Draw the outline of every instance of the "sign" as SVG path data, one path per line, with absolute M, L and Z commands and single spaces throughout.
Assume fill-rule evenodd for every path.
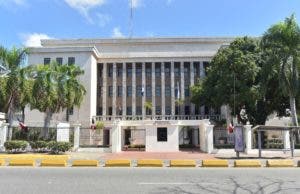
M 69 136 L 70 124 L 68 123 L 59 123 L 57 126 L 57 142 L 69 142 Z
M 238 152 L 244 152 L 244 139 L 243 130 L 243 126 L 235 126 L 234 129 L 234 135 L 235 151 Z

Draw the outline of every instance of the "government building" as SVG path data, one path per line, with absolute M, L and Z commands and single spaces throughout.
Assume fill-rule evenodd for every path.
M 233 38 L 207 37 L 153 38 L 88 39 L 60 40 L 41 40 L 42 47 L 31 48 L 28 60 L 28 65 L 41 64 L 48 64 L 54 61 L 60 64 L 77 64 L 86 72 L 80 78 L 81 83 L 85 86 L 87 93 L 80 107 L 69 110 L 58 114 L 54 114 L 52 123 L 54 126 L 58 122 L 68 122 L 72 123 L 79 122 L 83 128 L 89 128 L 93 122 L 102 121 L 106 129 L 87 143 L 82 140 L 82 144 L 95 144 L 109 147 L 114 151 L 126 150 L 131 144 L 144 145 L 146 151 L 177 151 L 180 145 L 188 144 L 200 145 L 207 134 L 202 134 L 200 125 L 210 125 L 209 120 L 218 120 L 224 116 L 223 108 L 215 109 L 205 106 L 199 107 L 191 102 L 190 86 L 194 85 L 199 80 L 205 77 L 207 69 L 212 58 L 221 47 L 229 45 Z M 37 111 L 27 109 L 25 123 L 34 124 L 44 121 L 44 114 Z M 113 143 L 114 139 L 119 141 Z

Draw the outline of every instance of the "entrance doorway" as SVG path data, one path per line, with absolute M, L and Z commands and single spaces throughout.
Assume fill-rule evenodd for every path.
M 131 130 L 127 129 L 125 131 L 125 137 L 124 141 L 125 139 L 124 144 L 126 145 L 130 145 L 131 135 Z
M 103 132 L 103 145 L 105 146 L 109 146 L 110 142 L 110 130 L 108 129 L 104 129 Z
M 179 148 L 182 149 L 190 149 L 199 148 L 199 128 L 195 127 L 187 126 L 183 127 L 179 130 Z

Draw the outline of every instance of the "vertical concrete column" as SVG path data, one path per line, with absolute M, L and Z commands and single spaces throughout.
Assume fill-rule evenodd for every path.
M 132 116 L 136 116 L 136 63 L 132 63 Z
M 184 85 L 185 87 L 184 76 L 184 62 L 180 62 L 180 93 L 181 97 L 180 95 L 181 100 L 184 100 L 185 96 Z M 185 104 L 184 102 L 181 106 L 180 110 L 180 114 L 183 115 L 184 115 L 184 106 L 185 108 L 184 104 Z
M 116 63 L 113 63 L 113 91 L 112 106 L 112 115 L 115 116 L 116 116 L 116 107 L 117 109 L 116 104 L 116 93 L 117 87 L 116 83 L 117 84 L 116 69 Z
M 103 69 L 102 74 L 103 74 L 102 76 L 103 80 L 102 95 L 102 115 L 105 116 L 107 115 L 107 104 L 106 106 L 107 98 L 107 63 L 103 63 Z M 106 120 L 105 117 L 104 120 Z
M 156 112 L 156 105 L 155 96 L 156 98 L 155 91 L 155 85 L 156 87 L 155 82 L 155 64 L 153 61 L 151 65 L 152 65 L 151 76 L 152 74 L 152 87 L 151 85 L 152 89 L 152 116 L 155 116 Z
M 143 62 L 142 65 L 142 88 L 143 92 L 142 101 L 142 112 L 143 118 L 145 118 L 146 112 L 145 106 L 146 98 L 146 81 L 145 70 L 146 72 L 145 67 L 145 62 Z
M 165 64 L 163 61 L 161 64 L 161 96 L 162 100 L 161 105 L 161 112 L 164 117 L 165 113 Z
M 175 114 L 175 86 L 174 71 L 174 63 L 172 60 L 171 65 L 171 115 L 174 116 Z
M 126 91 L 127 87 L 127 83 L 126 79 L 127 81 L 126 74 L 126 63 L 121 64 L 123 65 L 122 74 L 122 114 L 124 118 L 126 115 L 126 107 L 127 109 L 126 101 L 127 95 Z
M 284 149 L 289 150 L 291 148 L 290 139 L 290 131 L 283 131 L 283 139 Z
M 112 136 L 111 143 L 112 153 L 122 152 L 121 151 L 121 128 L 120 121 L 116 120 L 115 120 L 113 124 L 113 126 L 111 130 L 111 138 Z
M 194 65 L 192 60 L 190 63 L 190 86 L 193 86 L 194 84 Z M 191 115 L 195 115 L 195 104 L 191 103 L 191 113 L 190 111 Z
M 199 129 L 199 134 L 200 150 L 205 152 L 208 153 L 212 153 L 213 149 L 214 149 L 213 144 L 213 129 L 214 125 L 211 125 L 209 121 L 210 120 L 205 120 L 200 124 Z
M 74 144 L 73 148 L 75 152 L 76 151 L 79 149 L 80 141 L 80 128 L 81 124 L 76 124 L 72 125 L 74 126 Z
M 0 120 L 0 151 L 4 151 L 4 144 L 7 140 L 8 126 L 10 124 L 6 123 L 2 123 Z
M 245 148 L 245 153 L 248 154 L 252 148 L 252 131 L 251 129 L 252 125 L 245 125 L 244 128 L 244 132 Z

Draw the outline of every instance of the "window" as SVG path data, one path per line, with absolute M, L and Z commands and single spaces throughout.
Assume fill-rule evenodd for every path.
M 189 115 L 190 113 L 190 107 L 189 106 L 185 106 L 185 115 Z
M 189 72 L 189 69 L 186 67 L 184 67 L 184 76 L 187 77 Z
M 112 115 L 112 107 L 109 107 L 109 114 L 107 115 Z
M 102 107 L 98 107 L 97 110 L 97 115 L 102 115 L 103 114 L 102 111 Z
M 111 97 L 113 96 L 113 86 L 109 86 L 109 95 L 108 93 L 109 97 Z
M 180 107 L 178 106 L 176 106 L 175 109 L 175 115 L 179 115 L 180 111 Z
M 179 67 L 175 67 L 174 69 L 174 73 L 176 77 L 180 77 L 180 71 Z
M 102 88 L 104 87 L 100 86 L 98 88 L 98 97 L 101 97 L 102 95 Z
M 126 112 L 127 110 L 127 115 L 132 115 L 132 107 L 127 107 L 127 109 Z
M 122 88 L 123 90 L 122 86 L 118 86 L 117 93 L 118 97 L 121 97 L 122 95 Z
M 75 57 L 68 57 L 68 65 L 72 65 L 75 64 Z
M 189 97 L 189 94 L 190 92 L 188 87 L 186 87 L 185 90 L 185 97 Z
M 158 66 L 156 69 L 155 67 L 155 76 L 157 77 L 161 77 L 161 70 Z
M 131 77 L 132 75 L 132 69 L 133 68 L 129 67 L 127 69 L 127 77 Z
M 122 75 L 123 70 L 122 67 L 118 67 L 117 70 L 117 76 L 119 77 L 123 76 Z
M 147 77 L 151 77 L 151 67 L 147 68 L 146 69 L 146 75 Z
M 108 68 L 108 76 L 111 77 L 113 76 L 113 68 L 114 67 L 110 66 Z
M 136 77 L 141 77 L 142 75 L 142 68 L 141 67 L 137 67 L 136 70 Z
M 136 87 L 136 96 L 141 97 L 142 95 L 142 87 L 143 86 L 139 85 L 137 86 Z
M 132 86 L 127 86 L 127 97 L 131 97 L 132 95 Z
M 146 95 L 147 97 L 151 97 L 152 95 L 152 89 L 150 85 L 146 86 Z
M 171 115 L 171 107 L 170 106 L 166 106 L 165 109 L 165 114 L 167 115 Z
M 165 86 L 165 95 L 166 97 L 170 97 L 171 95 L 171 90 L 170 86 Z
M 63 58 L 59 57 L 55 59 L 57 60 L 56 61 L 58 65 L 62 65 L 63 63 Z
M 207 73 L 209 66 L 209 62 L 205 61 L 203 62 L 203 66 L 205 70 L 205 75 L 207 75 Z
M 167 134 L 167 128 L 163 127 L 165 128 L 158 127 L 160 128 L 157 128 L 157 140 L 158 142 L 162 141 L 166 142 L 167 140 L 168 135 Z
M 177 88 L 175 88 L 175 98 L 179 99 L 180 97 L 179 89 Z
M 160 106 L 156 106 L 156 115 L 161 115 L 161 107 Z
M 136 114 L 138 115 L 142 115 L 142 107 L 141 106 L 137 106 L 136 109 Z
M 72 107 L 67 109 L 68 113 L 68 115 L 73 115 L 74 111 L 74 108 Z
M 155 89 L 155 95 L 157 96 L 161 96 L 161 86 L 156 86 Z
M 170 68 L 169 67 L 165 67 L 165 76 L 168 76 L 169 78 L 170 74 Z
M 44 65 L 46 65 L 50 64 L 51 59 L 49 58 L 44 58 Z

